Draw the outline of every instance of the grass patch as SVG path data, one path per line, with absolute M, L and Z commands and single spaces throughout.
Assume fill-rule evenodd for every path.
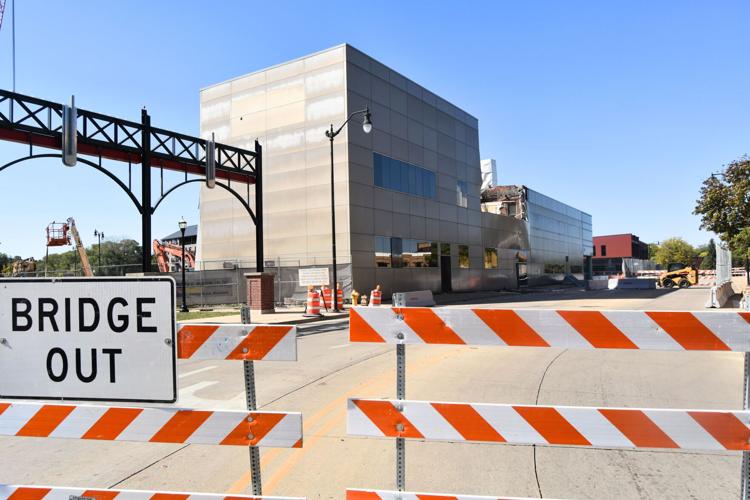
M 239 317 L 239 311 L 200 311 L 196 310 L 185 313 L 177 311 L 176 316 L 177 321 L 183 321 L 188 320 L 209 318 L 214 317 L 236 315 Z

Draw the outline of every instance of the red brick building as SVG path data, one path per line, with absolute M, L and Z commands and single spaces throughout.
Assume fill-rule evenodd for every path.
M 622 270 L 622 258 L 630 258 L 646 260 L 649 258 L 648 251 L 648 244 L 639 240 L 638 236 L 630 233 L 613 235 L 593 236 L 593 243 L 594 248 L 593 257 L 593 270 L 595 274 L 616 274 Z

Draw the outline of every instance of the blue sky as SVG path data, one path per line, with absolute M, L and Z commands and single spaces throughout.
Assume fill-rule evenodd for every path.
M 592 214 L 595 234 L 632 232 L 649 242 L 679 235 L 698 245 L 710 236 L 698 230 L 699 220 L 691 214 L 702 178 L 750 150 L 750 39 L 747 35 L 750 2 L 722 2 L 623 2 L 436 2 L 432 1 L 356 2 L 142 1 L 121 2 L 16 0 L 17 91 L 56 101 L 65 101 L 74 93 L 79 107 L 136 120 L 143 105 L 148 108 L 154 125 L 197 135 L 199 128 L 198 92 L 201 87 L 347 41 L 479 118 L 481 156 L 497 159 L 501 183 L 524 184 Z M 0 173 L 0 252 L 39 256 L 44 253 L 44 229 L 49 221 L 75 216 L 87 242 L 92 242 L 95 228 L 110 236 L 140 237 L 140 218 L 125 195 L 107 178 L 85 166 L 67 170 L 57 161 L 35 160 Z M 198 188 L 192 184 L 166 200 L 154 217 L 154 237 L 173 232 L 181 215 L 193 223 L 198 217 Z M 0 88 L 11 88 L 10 0 L 0 35 Z M 25 147 L 0 142 L 0 164 L 25 153 Z

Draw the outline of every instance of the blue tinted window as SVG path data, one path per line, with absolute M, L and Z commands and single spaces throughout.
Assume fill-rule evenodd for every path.
M 386 156 L 375 153 L 373 154 L 374 178 L 374 183 L 376 186 L 418 196 L 434 199 L 436 196 L 436 177 L 433 172 L 411 164 L 390 158 Z
M 376 186 L 383 186 L 383 165 L 382 156 L 376 155 L 374 158 L 374 182 Z

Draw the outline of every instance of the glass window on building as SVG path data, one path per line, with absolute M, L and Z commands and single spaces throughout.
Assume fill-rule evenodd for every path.
M 517 216 L 517 203 L 515 202 L 508 202 L 507 205 L 507 215 L 513 217 Z
M 441 254 L 443 256 L 450 256 L 451 254 L 450 248 L 450 244 L 448 243 L 442 243 L 440 244 Z
M 391 268 L 391 237 L 375 236 L 375 263 L 376 267 L 382 267 Z
M 391 242 L 391 267 L 395 268 L 399 268 L 403 267 L 402 252 L 402 238 L 390 238 Z
M 468 208 L 468 189 L 466 181 L 458 180 L 456 185 L 457 199 L 457 205 L 464 208 Z
M 484 253 L 484 269 L 498 269 L 498 253 L 496 248 L 485 248 Z
M 466 245 L 458 245 L 458 260 L 459 268 L 469 268 L 470 266 L 469 251 L 469 247 Z
M 606 245 L 601 245 L 601 256 L 603 257 L 607 256 L 607 249 Z
M 403 267 L 437 267 L 438 261 L 437 251 L 438 249 L 436 242 L 423 241 L 411 239 L 404 239 L 403 244 L 402 257 Z
M 375 186 L 408 194 L 432 199 L 436 199 L 436 178 L 435 173 L 426 169 L 382 155 L 378 153 L 373 153 L 374 179 Z

